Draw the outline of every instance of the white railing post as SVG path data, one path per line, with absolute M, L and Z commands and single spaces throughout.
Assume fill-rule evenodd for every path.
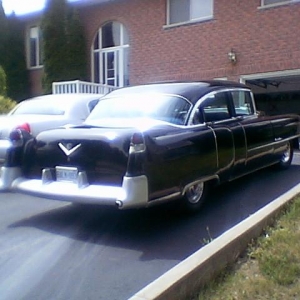
M 80 91 L 81 85 L 79 80 L 76 80 L 75 82 L 76 86 L 76 90 L 75 93 L 81 93 L 81 89 Z

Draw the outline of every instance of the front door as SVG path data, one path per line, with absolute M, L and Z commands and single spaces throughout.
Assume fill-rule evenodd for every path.
M 122 87 L 128 85 L 128 48 L 118 48 L 120 49 L 108 50 L 103 50 L 101 55 L 101 59 L 100 63 L 102 72 L 100 80 L 104 84 L 117 87 Z

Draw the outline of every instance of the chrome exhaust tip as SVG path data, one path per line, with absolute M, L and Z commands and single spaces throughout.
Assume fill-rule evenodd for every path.
M 116 205 L 119 209 L 123 207 L 123 202 L 119 200 L 118 199 L 115 203 Z

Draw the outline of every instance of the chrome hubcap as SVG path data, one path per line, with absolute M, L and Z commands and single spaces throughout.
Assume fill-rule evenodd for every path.
M 191 186 L 192 187 L 189 187 L 186 193 L 187 198 L 190 203 L 194 204 L 198 202 L 201 198 L 203 194 L 204 187 L 204 183 L 202 182 Z

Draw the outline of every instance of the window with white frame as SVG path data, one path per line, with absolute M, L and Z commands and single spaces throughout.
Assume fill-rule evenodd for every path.
M 167 10 L 167 21 L 168 25 L 182 23 L 205 20 L 213 18 L 213 0 L 168 0 Z
M 299 0 L 261 0 L 261 6 L 268 6 L 277 5 L 290 3 L 295 2 L 299 2 Z
M 121 87 L 129 85 L 129 40 L 126 28 L 120 22 L 108 22 L 100 28 L 95 37 L 92 50 L 93 54 L 92 59 L 93 80 L 94 82 L 117 87 Z
M 33 26 L 29 28 L 28 41 L 28 56 L 27 54 L 28 66 L 30 68 L 41 67 L 43 62 L 41 61 L 43 60 L 42 53 L 42 40 L 41 31 L 39 26 Z

